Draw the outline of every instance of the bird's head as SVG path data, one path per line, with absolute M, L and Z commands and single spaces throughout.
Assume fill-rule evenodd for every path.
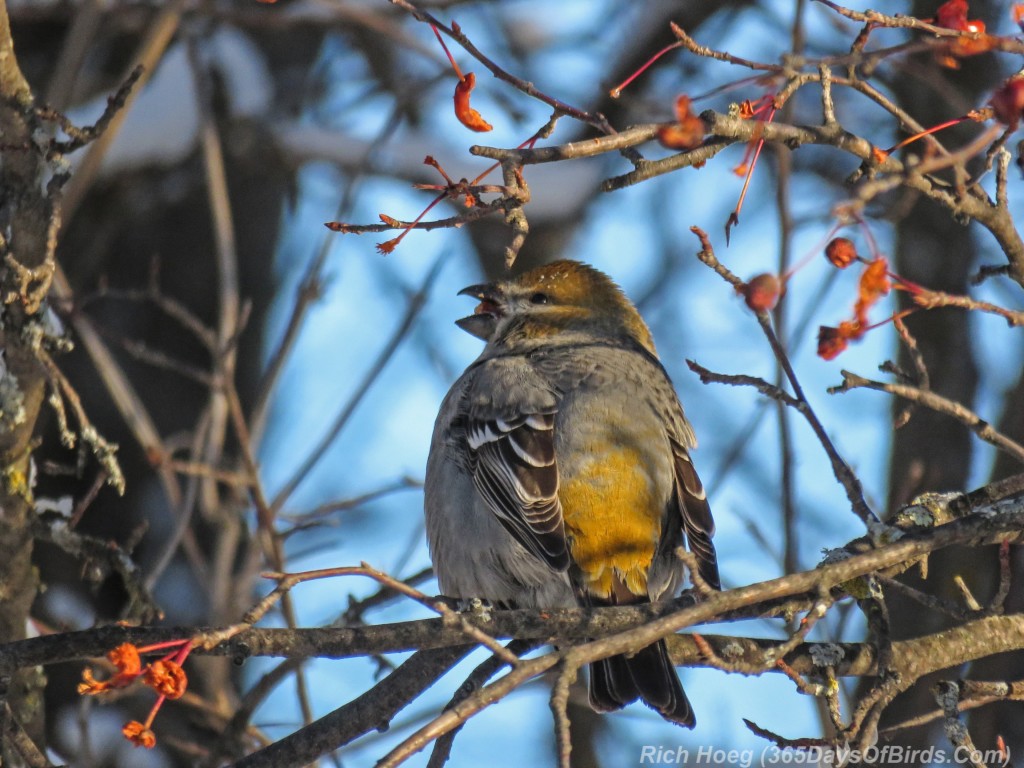
M 459 295 L 469 295 L 480 300 L 474 314 L 456 321 L 460 328 L 490 344 L 511 345 L 583 341 L 598 339 L 632 339 L 654 354 L 655 350 L 651 334 L 635 307 L 612 280 L 599 270 L 577 261 L 561 260 L 539 267 L 507 280 L 470 286 L 460 291 Z

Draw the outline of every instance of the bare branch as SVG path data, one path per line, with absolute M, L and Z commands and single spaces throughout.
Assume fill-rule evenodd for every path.
M 882 382 L 871 380 L 842 369 L 843 383 L 828 389 L 831 394 L 844 393 L 856 388 L 866 388 L 886 392 L 920 404 L 933 410 L 953 417 L 972 430 L 981 439 L 995 446 L 1020 462 L 1024 463 L 1024 446 L 997 431 L 986 421 L 963 405 L 935 393 L 904 384 Z

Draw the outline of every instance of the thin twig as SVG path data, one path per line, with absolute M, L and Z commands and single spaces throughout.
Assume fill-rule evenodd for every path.
M 558 672 L 550 697 L 550 706 L 553 715 L 554 723 L 557 764 L 558 768 L 571 768 L 572 763 L 571 759 L 572 745 L 570 729 L 571 724 L 567 709 L 569 699 L 570 687 L 575 681 L 578 675 L 579 666 L 575 661 L 574 655 L 570 652 L 566 655 Z
M 866 388 L 889 393 L 920 404 L 937 412 L 945 414 L 959 421 L 973 431 L 981 439 L 995 446 L 1019 462 L 1024 463 L 1024 446 L 998 431 L 988 422 L 960 403 L 946 398 L 931 391 L 926 391 L 906 384 L 880 382 L 868 379 L 842 369 L 843 383 L 828 389 L 829 394 L 845 393 L 858 388 Z
M 332 231 L 344 234 L 360 234 L 399 230 L 417 229 L 426 231 L 448 228 L 457 228 L 499 212 L 504 212 L 510 201 L 504 197 L 491 202 L 469 208 L 454 216 L 442 219 L 424 221 L 420 220 L 406 221 L 387 216 L 387 222 L 376 224 L 354 224 L 339 222 L 329 222 L 325 225 Z M 442 194 L 437 201 L 445 199 L 448 195 Z
M 1008 682 L 994 681 L 961 680 L 960 685 L 960 693 L 957 705 L 958 712 L 964 712 L 993 703 L 1004 701 L 1024 701 L 1024 681 L 1018 680 Z M 893 736 L 900 731 L 919 727 L 946 716 L 946 712 L 941 709 L 936 709 L 905 720 L 881 730 L 879 735 L 885 737 Z
M 960 31 L 938 26 L 912 16 L 900 14 L 888 15 L 872 10 L 862 12 L 849 9 L 829 0 L 815 0 L 845 17 L 855 21 L 868 23 L 876 26 L 890 28 L 903 28 L 919 30 L 941 37 L 962 37 L 966 39 L 976 40 L 980 38 L 980 34 Z
M 998 552 L 1000 580 L 998 588 L 989 606 L 989 610 L 995 613 L 999 613 L 1003 612 L 1005 606 L 1005 602 L 1009 594 L 1012 581 L 1012 568 L 1011 563 L 1010 548 L 1008 543 L 1000 544 Z
M 133 89 L 141 78 L 144 71 L 143 64 L 138 64 L 132 70 L 117 91 L 108 98 L 107 104 L 101 116 L 93 125 L 82 128 L 75 126 L 66 116 L 55 110 L 46 108 L 37 110 L 37 114 L 41 119 L 56 122 L 70 138 L 68 142 L 54 141 L 51 145 L 52 152 L 71 153 L 93 142 L 101 136 L 118 113 L 125 108 Z
M 915 304 L 928 309 L 951 306 L 994 314 L 1005 319 L 1009 326 L 1014 327 L 1024 325 L 1024 312 L 1011 310 L 983 301 L 976 300 L 966 296 L 951 294 L 941 291 L 931 289 L 913 293 L 911 297 Z
M 780 74 L 787 73 L 787 67 L 776 64 L 768 64 L 745 59 L 726 52 L 715 50 L 699 44 L 674 22 L 670 22 L 670 27 L 673 33 L 685 49 L 696 55 L 721 61 L 741 66 L 758 71 L 765 71 Z
M 8 701 L 4 700 L 0 704 L 0 734 L 7 754 L 7 748 L 14 750 L 28 768 L 53 768 L 53 764 L 39 748 L 26 732 L 12 710 Z
M 451 709 L 480 689 L 492 677 L 506 665 L 505 661 L 497 656 L 492 655 L 474 669 L 459 688 L 444 709 Z M 457 728 L 448 732 L 436 740 L 427 764 L 427 768 L 443 768 L 449 757 L 455 736 L 462 729 Z M 520 656 L 536 647 L 539 643 L 534 640 L 521 640 L 515 639 L 508 644 L 507 650 L 515 655 Z

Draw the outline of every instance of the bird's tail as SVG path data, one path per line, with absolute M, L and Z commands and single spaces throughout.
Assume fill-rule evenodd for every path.
M 592 663 L 590 669 L 589 697 L 591 705 L 596 711 L 603 712 L 618 710 L 638 699 L 661 714 L 665 719 L 687 728 L 694 728 L 696 721 L 692 708 L 685 694 L 675 669 L 671 663 L 664 640 L 659 640 L 630 657 L 618 655 Z

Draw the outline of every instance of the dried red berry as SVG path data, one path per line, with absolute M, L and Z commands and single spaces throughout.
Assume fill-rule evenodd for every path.
M 967 0 L 949 0 L 939 7 L 936 12 L 935 25 L 949 29 L 966 31 L 968 23 L 967 14 L 969 9 Z
M 1024 76 L 1018 75 L 1010 78 L 997 90 L 990 100 L 989 103 L 998 119 L 1012 129 L 1016 129 L 1024 111 Z
M 772 310 L 777 304 L 782 292 L 782 283 L 776 275 L 769 273 L 764 273 L 756 276 L 742 286 L 738 290 L 744 298 L 745 302 L 749 308 L 756 312 L 764 312 Z
M 844 269 L 849 266 L 857 259 L 858 255 L 854 243 L 847 238 L 839 237 L 831 240 L 827 245 L 825 249 L 825 256 L 832 265 L 840 269 Z
M 671 149 L 686 150 L 699 146 L 703 141 L 707 128 L 701 117 L 692 113 L 690 97 L 681 94 L 676 100 L 675 109 L 677 117 L 677 124 L 660 128 L 658 132 L 658 140 L 664 146 Z
M 475 75 L 471 72 L 467 72 L 462 80 L 457 81 L 454 96 L 455 115 L 463 125 L 476 132 L 488 132 L 494 128 L 482 117 L 478 111 L 470 106 L 470 93 L 475 86 Z
M 818 356 L 826 360 L 832 360 L 847 348 L 849 341 L 860 338 L 864 333 L 861 327 L 856 321 L 842 321 L 838 327 L 820 326 L 819 331 L 817 352 Z

